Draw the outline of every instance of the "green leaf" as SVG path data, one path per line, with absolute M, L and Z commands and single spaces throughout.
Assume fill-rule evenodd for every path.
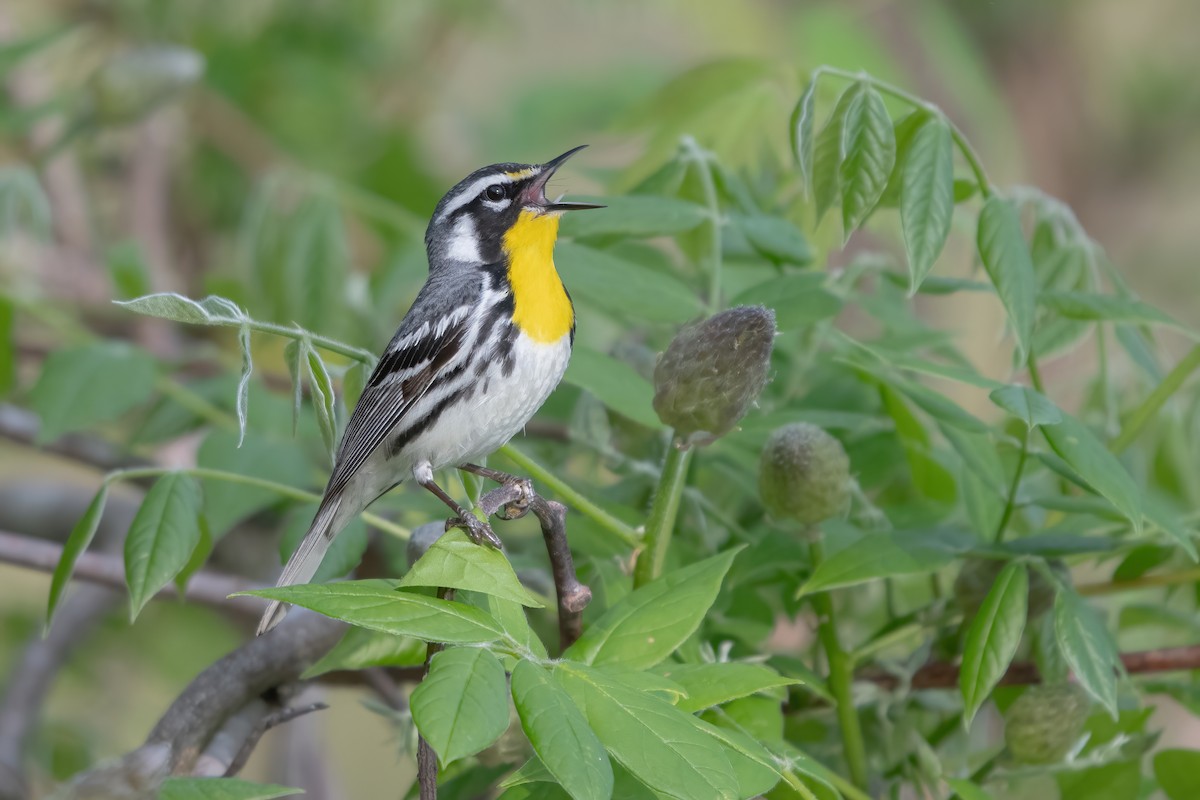
M 309 384 L 312 390 L 312 399 L 320 432 L 331 462 L 333 462 L 337 440 L 338 427 L 336 413 L 336 398 L 330 376 L 322 359 L 312 347 L 305 345 Z
M 636 320 L 639 324 L 650 322 L 677 323 L 693 319 L 701 310 L 701 304 L 695 293 L 677 277 L 661 270 L 651 269 L 608 252 L 576 243 L 564 242 L 556 246 L 555 261 L 563 281 L 577 302 L 593 306 L 619 320 Z
M 511 688 L 514 703 L 526 735 L 542 763 L 574 800 L 607 800 L 612 796 L 613 784 L 612 769 L 604 749 L 579 709 L 557 682 L 542 667 L 522 659 L 512 671 Z
M 124 563 L 131 604 L 131 622 L 157 592 L 171 581 L 187 564 L 201 537 L 199 521 L 201 498 L 199 486 L 189 475 L 182 473 L 168 473 L 157 480 L 145 497 L 131 524 L 124 544 Z
M 1158 752 L 1154 757 L 1154 773 L 1161 789 L 1170 800 L 1194 800 L 1200 796 L 1200 752 L 1193 750 L 1169 749 Z
M 735 215 L 732 220 L 756 253 L 776 263 L 800 265 L 806 265 L 812 261 L 812 252 L 807 240 L 799 229 L 789 221 L 780 217 Z
M 115 304 L 136 313 L 185 323 L 203 325 L 235 325 L 240 326 L 249 319 L 236 303 L 223 297 L 211 295 L 198 302 L 177 293 L 157 293 L 125 301 L 119 301 Z
M 1030 431 L 1036 426 L 1055 425 L 1062 421 L 1062 414 L 1056 405 L 1039 392 L 1031 388 L 1019 385 L 1009 385 L 992 391 L 988 396 L 994 404 L 1026 423 Z
M 797 596 L 854 585 L 882 578 L 902 575 L 931 573 L 952 562 L 956 557 L 969 550 L 975 543 L 974 537 L 957 531 L 929 530 L 874 533 L 864 536 L 831 556 L 820 564 L 809 579 L 797 592 Z
M 50 237 L 52 219 L 52 210 L 49 200 L 35 172 L 27 166 L 10 164 L 0 167 L 0 241 L 21 232 L 26 232 L 36 238 L 44 240 Z
M 8 298 L 0 297 L 0 397 L 7 395 L 17 385 L 18 354 L 16 336 L 16 313 L 14 303 Z
M 401 636 L 408 636 L 451 644 L 481 644 L 503 638 L 504 634 L 498 622 L 480 609 L 457 602 L 399 590 L 387 581 L 366 580 L 324 584 L 314 584 L 257 590 L 243 593 L 300 606 L 360 627 Z
M 901 220 L 910 275 L 910 296 L 917 291 L 942 251 L 949 234 L 954 208 L 953 157 L 951 131 L 941 115 L 930 115 L 917 129 L 904 157 L 900 202 Z
M 1101 495 L 1107 499 L 1128 518 L 1136 531 L 1142 530 L 1143 504 L 1140 489 L 1121 463 L 1082 422 L 1062 411 L 1062 418 L 1057 424 L 1044 426 L 1042 430 L 1054 451 Z
M 648 428 L 658 429 L 663 426 L 653 408 L 654 391 L 651 384 L 626 363 L 581 345 L 574 349 L 570 362 L 563 380 L 590 392 L 608 408 Z
M 1024 564 L 1020 562 L 1009 562 L 996 578 L 967 631 L 959 680 L 959 685 L 964 701 L 964 721 L 969 726 L 979 708 L 988 697 L 1010 665 L 1020 643 L 1027 615 L 1028 575 Z
M 758 664 L 742 662 L 721 662 L 693 664 L 662 664 L 656 669 L 660 674 L 678 684 L 687 694 L 675 704 L 682 710 L 690 712 L 698 711 L 756 693 L 802 682 L 781 675 L 769 668 Z
M 198 522 L 200 529 L 200 537 L 188 560 L 176 575 L 173 580 L 181 596 L 186 593 L 187 585 L 191 578 L 206 562 L 211 555 L 214 548 L 214 543 L 209 526 L 204 516 L 200 514 L 198 518 Z
M 758 797 L 769 791 L 780 781 L 781 775 L 778 767 L 770 752 L 745 732 L 730 727 L 718 726 L 704 720 L 696 720 L 700 729 L 725 745 L 725 753 L 737 778 L 740 789 L 739 794 L 743 797 Z
M 271 784 L 258 784 L 236 778 L 215 778 L 173 777 L 168 778 L 163 782 L 156 795 L 159 800 L 270 800 L 304 794 L 304 790 Z
M 131 298 L 143 295 L 149 290 L 148 269 L 141 249 L 136 241 L 124 241 L 106 249 L 103 257 L 115 295 L 124 298 Z
M 840 311 L 844 301 L 824 287 L 827 277 L 824 273 L 805 272 L 791 274 L 766 280 L 739 293 L 731 303 L 731 307 L 746 305 L 763 305 L 775 310 L 777 327 L 782 331 L 807 326 L 819 321 L 835 317 Z
M 740 796 L 738 780 L 720 742 L 701 729 L 694 718 L 661 699 L 628 687 L 602 672 L 571 661 L 558 662 L 553 674 L 582 711 L 592 729 L 617 761 L 653 790 L 677 798 L 732 799 Z
M 88 548 L 98 528 L 107 500 L 109 483 L 103 482 L 82 516 L 76 523 L 63 546 L 63 550 L 52 576 L 47 607 L 45 627 L 49 629 L 55 610 L 70 579 L 79 556 Z
M 987 200 L 980 214 L 977 231 L 977 247 L 984 266 L 1007 312 L 1022 359 L 1028 352 L 1033 330 L 1037 285 L 1032 261 L 1017 212 L 1011 203 L 996 195 Z
M 1133 298 L 1076 291 L 1049 291 L 1041 293 L 1038 300 L 1041 304 L 1068 319 L 1086 321 L 1102 321 L 1140 325 L 1158 324 L 1189 332 L 1188 328 L 1159 309 Z
M 453 647 L 433 655 L 428 673 L 410 695 L 410 704 L 413 720 L 421 734 L 435 751 L 442 766 L 474 754 L 490 745 L 504 733 L 510 723 L 505 672 L 499 660 L 486 649 L 474 647 Z
M 249 431 L 239 448 L 237 433 L 224 429 L 212 431 L 201 444 L 197 454 L 198 466 L 264 479 L 291 486 L 303 486 L 308 482 L 310 473 L 304 453 L 296 443 L 269 439 Z M 238 522 L 256 512 L 280 502 L 282 497 L 268 489 L 226 480 L 204 479 L 204 511 L 214 536 L 219 538 Z
M 917 382 L 889 376 L 886 380 L 892 387 L 904 395 L 939 424 L 947 425 L 969 434 L 984 434 L 990 432 L 991 428 L 981 420 L 965 410 L 957 403 Z
M 239 428 L 239 435 L 238 446 L 240 447 L 244 441 L 247 422 L 249 395 L 249 384 L 253 369 L 253 363 L 251 349 L 251 337 L 250 328 L 246 325 L 242 325 L 239 330 L 238 338 L 242 356 L 242 366 L 237 390 L 236 403 L 236 411 Z
M 1054 611 L 1055 633 L 1061 652 L 1082 687 L 1115 717 L 1117 712 L 1117 688 L 1116 673 L 1121 664 L 1116 646 L 1101 616 L 1082 598 L 1072 590 L 1063 588 L 1057 594 Z
M 816 81 L 810 79 L 803 91 L 792 113 L 789 127 L 792 149 L 800 171 L 804 193 L 809 196 L 813 190 L 812 185 L 813 181 L 815 96 Z
M 301 678 L 307 680 L 331 671 L 346 670 L 358 670 L 370 667 L 391 666 L 418 666 L 424 663 L 426 656 L 426 644 L 421 640 L 407 636 L 397 636 L 359 627 L 351 626 L 335 646 L 305 671 Z
M 814 224 L 819 224 L 827 210 L 832 207 L 841 192 L 840 171 L 843 155 L 843 123 L 852 108 L 861 105 L 863 99 L 855 84 L 840 95 L 833 111 L 818 135 L 814 144 L 812 174 L 812 193 L 816 212 Z
M 958 779 L 950 778 L 946 780 L 948 786 L 957 793 L 960 800 L 993 800 L 992 795 L 978 785 L 967 779 Z
M 56 349 L 46 358 L 40 375 L 29 396 L 31 407 L 40 415 L 41 423 L 37 436 L 38 443 L 51 442 L 66 432 L 80 430 L 111 420 L 148 400 L 153 392 L 155 379 L 155 361 L 148 354 L 123 343 L 105 341 L 72 348 Z
M 850 90 L 861 92 L 862 102 L 851 104 L 842 126 L 842 158 L 840 169 L 844 239 L 859 227 L 875 207 L 885 187 L 895 161 L 896 144 L 892 121 L 883 100 L 875 89 L 861 82 Z
M 726 551 L 704 560 L 672 571 L 628 594 L 607 610 L 562 656 L 591 664 L 616 664 L 629 669 L 645 669 L 657 664 L 669 655 L 695 631 L 716 598 L 723 579 L 739 549 Z
M 288 341 L 284 348 L 284 360 L 287 365 L 292 385 L 292 437 L 296 436 L 302 406 L 303 390 L 302 358 L 304 347 L 301 340 L 292 339 Z
M 589 214 L 567 214 L 560 224 L 560 235 L 564 237 L 582 238 L 615 235 L 625 237 L 653 237 L 676 234 L 697 227 L 707 218 L 707 210 L 700 205 L 676 198 L 641 194 L 592 198 L 572 196 L 571 200 L 603 203 L 606 207 Z
M 1142 795 L 1143 780 L 1140 759 L 1129 759 L 1107 763 L 1101 766 L 1082 770 L 1057 772 L 1056 777 L 1059 790 L 1058 796 L 1064 798 L 1094 800 L 1138 800 Z
M 474 591 L 507 599 L 528 607 L 541 608 L 546 604 L 521 584 L 508 560 L 502 552 L 496 549 L 475 544 L 460 529 L 452 529 L 438 538 L 403 577 L 399 583 L 400 587 L 442 587 Z
M 337 579 L 347 574 L 360 563 L 369 543 L 369 535 L 365 523 L 361 517 L 355 517 L 334 537 L 310 583 L 321 583 Z M 279 542 L 280 563 L 285 564 L 307 533 L 319 506 L 317 503 L 306 503 L 289 512 L 283 534 Z

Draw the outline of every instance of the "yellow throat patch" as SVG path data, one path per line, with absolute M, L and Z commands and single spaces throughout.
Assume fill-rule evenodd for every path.
M 559 213 L 540 214 L 523 210 L 514 224 L 504 236 L 503 248 L 508 260 L 508 277 L 512 288 L 514 303 L 513 321 L 521 331 L 537 342 L 548 343 L 557 342 L 571 331 L 574 318 L 572 304 L 558 275 L 553 260 L 553 249 L 559 225 Z

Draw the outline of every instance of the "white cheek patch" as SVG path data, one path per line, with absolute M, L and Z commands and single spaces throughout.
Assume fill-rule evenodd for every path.
M 511 200 L 506 198 L 505 200 L 498 201 L 483 200 L 484 205 L 493 210 L 499 212 L 511 205 Z
M 482 259 L 478 245 L 476 229 L 473 219 L 469 216 L 464 215 L 457 222 L 450 236 L 446 253 L 447 257 L 453 260 L 470 263 L 479 263 Z

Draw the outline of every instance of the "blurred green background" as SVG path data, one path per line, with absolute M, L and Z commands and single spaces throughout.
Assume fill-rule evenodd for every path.
M 1073 0 L 990 3 L 880 0 L 845 2 L 397 2 L 385 0 L 76 0 L 10 0 L 0 5 L 0 66 L 6 89 L 0 112 L 0 163 L 30 162 L 47 152 L 74 122 L 96 114 L 93 75 L 115 55 L 138 45 L 171 43 L 189 48 L 205 58 L 203 78 L 160 109 L 131 123 L 83 125 L 44 174 L 58 246 L 5 252 L 0 279 L 27 294 L 63 303 L 103 327 L 112 295 L 154 290 L 227 294 L 262 318 L 297 322 L 374 349 L 388 336 L 426 273 L 420 241 L 426 217 L 441 193 L 471 169 L 496 161 L 540 162 L 578 143 L 593 145 L 556 179 L 558 190 L 585 193 L 631 186 L 691 133 L 733 167 L 788 162 L 787 118 L 809 70 L 823 64 L 868 71 L 940 104 L 966 131 L 999 185 L 1034 183 L 1067 203 L 1143 297 L 1190 325 L 1200 324 L 1200 224 L 1200 47 L 1200 5 L 1191 0 Z M 132 629 L 115 620 L 55 691 L 41 751 L 55 772 L 68 773 L 92 758 L 119 754 L 136 745 L 183 681 L 236 642 L 235 632 L 207 612 L 160 604 Z M 384 721 L 348 698 L 335 704 L 321 744 L 336 753 L 329 784 L 352 798 L 372 796 L 373 786 L 405 786 L 412 772 Z M 48 582 L 40 576 L 0 566 L 0 671 L 6 672 L 18 645 L 38 625 Z M 57 525 L 69 527 L 86 502 L 93 478 L 5 445 L 0 451 L 4 497 L 29 496 L 29 486 L 63 481 L 80 486 L 79 498 L 59 499 Z M 972 338 L 966 348 L 985 361 L 995 347 L 1001 317 L 982 325 L 972 309 L 938 308 Z M 834 267 L 845 261 L 836 227 L 827 221 L 813 242 Z M 148 322 L 136 334 L 142 345 L 167 352 L 171 329 Z M 280 295 L 272 272 L 286 269 L 312 278 L 295 296 Z M 1087 354 L 1054 366 L 1058 371 L 1088 370 Z M 855 238 L 852 249 L 889 245 Z

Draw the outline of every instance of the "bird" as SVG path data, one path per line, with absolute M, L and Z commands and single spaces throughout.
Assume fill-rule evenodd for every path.
M 434 481 L 434 472 L 451 466 L 501 481 L 517 479 L 476 464 L 518 433 L 554 390 L 567 368 L 575 336 L 574 305 L 552 261 L 560 218 L 567 211 L 599 208 L 603 205 L 548 199 L 545 185 L 563 163 L 586 145 L 574 148 L 542 164 L 498 163 L 476 170 L 450 189 L 435 207 L 424 238 L 430 270 L 427 279 L 380 358 L 347 422 L 324 493 L 307 533 L 282 570 L 277 587 L 310 582 L 335 536 L 357 515 L 378 498 L 408 479 L 437 496 L 456 514 L 447 524 L 460 526 L 476 544 L 501 546 L 489 525 L 462 507 Z M 289 606 L 279 601 L 269 603 L 256 632 L 260 636 L 281 622 Z

